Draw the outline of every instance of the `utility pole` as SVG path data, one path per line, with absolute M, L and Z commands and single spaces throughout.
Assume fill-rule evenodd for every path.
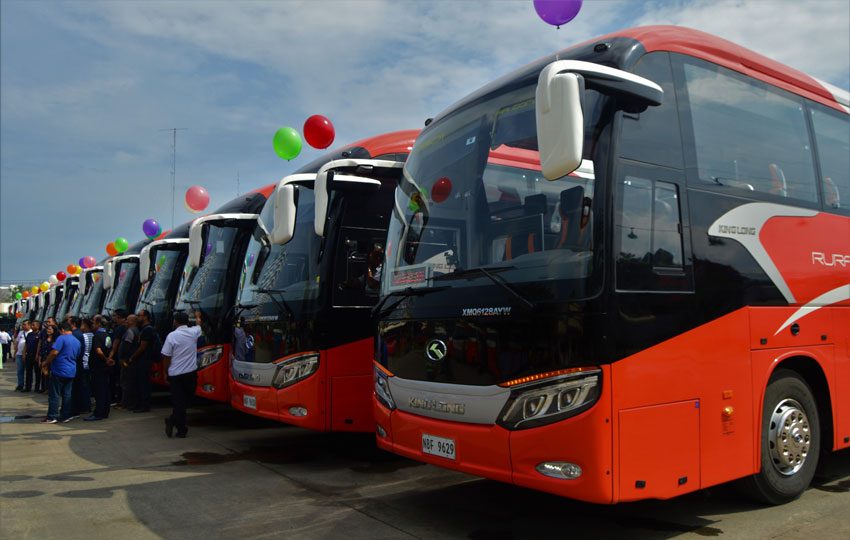
M 171 204 L 171 228 L 174 229 L 174 210 L 175 200 L 176 178 L 176 139 L 177 131 L 189 129 L 187 128 L 174 128 L 169 128 L 158 130 L 161 131 L 171 131 L 173 135 L 172 149 L 173 153 L 172 157 L 171 178 L 172 193 Z

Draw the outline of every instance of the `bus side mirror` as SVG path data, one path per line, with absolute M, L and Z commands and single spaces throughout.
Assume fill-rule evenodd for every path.
M 617 69 L 595 63 L 575 60 L 558 60 L 546 66 L 539 75 L 536 93 L 536 116 L 538 144 L 542 173 L 549 180 L 554 180 L 575 171 L 581 164 L 583 140 L 583 99 L 585 86 L 605 94 L 623 97 L 627 106 L 638 110 L 663 103 L 663 89 L 651 80 Z
M 558 73 L 557 61 L 543 69 L 540 74 L 536 91 L 536 128 L 541 168 L 543 176 L 549 180 L 554 180 L 570 173 L 577 169 L 581 163 L 583 146 L 583 120 L 582 97 L 584 93 L 584 80 L 582 76 L 574 73 Z
M 143 284 L 149 279 L 150 267 L 150 246 L 145 246 L 141 251 L 139 258 L 139 275 L 140 283 Z
M 289 183 L 278 187 L 274 196 L 274 223 L 270 235 L 270 240 L 272 244 L 280 245 L 285 244 L 292 239 L 294 232 L 297 209 L 295 187 Z
M 336 191 L 348 193 L 371 193 L 379 191 L 381 187 L 381 181 L 377 179 L 338 173 L 332 170 L 319 172 L 315 184 L 315 205 L 314 228 L 317 235 L 321 237 L 325 236 L 330 196 L 331 192 Z
M 203 240 L 202 236 L 203 230 L 203 223 L 195 222 L 190 228 L 190 238 L 188 260 L 189 267 L 198 268 L 201 263 L 201 258 L 203 249 L 202 246 Z
M 103 276 L 104 280 L 103 287 L 106 291 L 107 290 L 111 289 L 113 283 L 114 275 L 114 264 L 113 259 L 105 263 L 103 271 Z

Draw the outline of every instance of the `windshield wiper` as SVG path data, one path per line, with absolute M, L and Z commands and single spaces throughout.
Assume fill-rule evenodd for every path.
M 282 311 L 286 311 L 290 319 L 294 319 L 294 313 L 282 295 L 287 291 L 284 289 L 271 289 L 257 288 L 255 291 L 268 296 L 277 306 Z M 278 299 L 272 295 L 281 295 Z
M 435 281 L 439 280 L 443 281 L 447 280 L 456 279 L 469 278 L 478 275 L 483 275 L 510 294 L 514 298 L 530 309 L 536 309 L 536 303 L 530 300 L 523 295 L 503 278 L 495 273 L 515 269 L 515 266 L 498 266 L 489 268 L 480 267 L 457 271 L 432 278 Z
M 451 288 L 450 286 L 438 286 L 440 287 L 416 288 L 410 287 L 400 290 L 393 291 L 384 296 L 379 303 L 374 306 L 371 312 L 372 319 L 381 318 L 390 313 L 401 303 L 406 299 L 413 296 L 423 296 L 430 293 Z M 396 302 L 385 308 L 383 307 L 391 297 L 400 297 Z

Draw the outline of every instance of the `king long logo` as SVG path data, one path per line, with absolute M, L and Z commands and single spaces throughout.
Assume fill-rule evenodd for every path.
M 450 403 L 433 399 L 429 399 L 416 397 L 410 397 L 408 404 L 410 408 L 414 408 L 452 414 L 463 415 L 465 414 L 465 403 Z
M 736 207 L 719 218 L 707 229 L 710 236 L 733 239 L 743 245 L 779 290 L 788 303 L 799 307 L 776 331 L 775 335 L 805 316 L 825 306 L 847 302 L 850 297 L 850 220 L 843 217 L 808 209 L 770 203 L 750 203 Z

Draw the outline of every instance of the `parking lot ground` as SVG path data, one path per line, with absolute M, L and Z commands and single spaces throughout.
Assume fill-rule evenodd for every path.
M 850 539 L 850 452 L 832 455 L 814 485 L 798 501 L 779 507 L 761 507 L 741 498 L 730 486 L 721 486 L 667 501 L 649 501 L 611 506 L 585 504 L 424 465 L 375 450 L 372 435 L 315 433 L 247 416 L 220 404 L 198 403 L 190 412 L 190 431 L 188 439 L 166 439 L 162 419 L 169 413 L 167 393 L 155 394 L 153 412 L 137 414 L 114 410 L 108 421 L 45 425 L 38 423 L 46 410 L 46 395 L 14 393 L 14 366 L 7 366 L 0 377 L 0 535 L 10 539 L 96 539 L 339 538 L 349 540 L 395 538 L 498 540 L 528 538 L 701 538 Z

